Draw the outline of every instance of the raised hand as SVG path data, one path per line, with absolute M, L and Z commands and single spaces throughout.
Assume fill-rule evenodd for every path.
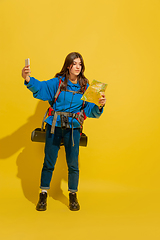
M 101 93 L 101 98 L 99 100 L 99 105 L 100 103 L 99 109 L 100 109 L 105 105 L 106 101 L 105 93 Z
M 30 80 L 30 73 L 31 73 L 30 69 L 30 65 L 25 66 L 22 70 L 22 76 L 28 83 Z

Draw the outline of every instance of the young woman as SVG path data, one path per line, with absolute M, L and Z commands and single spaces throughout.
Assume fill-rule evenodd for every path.
M 46 120 L 47 126 L 46 132 L 45 153 L 44 161 L 41 176 L 41 186 L 40 184 L 41 191 L 36 209 L 42 211 L 46 210 L 47 202 L 47 191 L 50 187 L 50 183 L 56 161 L 62 138 L 63 138 L 65 149 L 68 168 L 68 190 L 70 191 L 69 196 L 69 209 L 75 211 L 80 209 L 80 206 L 78 202 L 76 193 L 78 190 L 79 172 L 78 161 L 81 126 L 86 117 L 98 118 L 102 114 L 106 99 L 104 93 L 99 100 L 100 107 L 92 103 L 82 101 L 81 98 L 86 89 L 89 85 L 88 81 L 84 75 L 85 65 L 82 57 L 78 52 L 73 52 L 68 54 L 66 58 L 63 66 L 60 72 L 56 74 L 54 78 L 46 81 L 39 81 L 33 77 L 30 77 L 30 65 L 27 66 L 22 69 L 22 76 L 25 80 L 25 84 L 30 91 L 33 92 L 33 97 L 41 100 L 48 101 L 52 108 L 50 108 L 49 115 Z

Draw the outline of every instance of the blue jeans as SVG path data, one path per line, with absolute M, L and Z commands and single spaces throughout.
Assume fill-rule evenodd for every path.
M 47 125 L 46 136 L 45 151 L 45 155 L 41 176 L 41 184 L 40 188 L 43 189 L 49 189 L 50 187 L 50 183 L 52 176 L 52 175 L 57 158 L 58 152 L 59 151 L 62 137 L 63 137 L 64 141 L 65 150 L 66 154 L 66 158 L 68 167 L 68 190 L 72 192 L 77 192 L 78 188 L 79 174 L 78 157 L 79 153 L 80 129 L 81 128 L 77 128 L 73 129 L 74 146 L 73 147 L 72 138 L 72 129 L 63 129 L 59 127 L 55 127 L 55 131 L 54 134 L 50 134 L 51 127 L 48 123 Z

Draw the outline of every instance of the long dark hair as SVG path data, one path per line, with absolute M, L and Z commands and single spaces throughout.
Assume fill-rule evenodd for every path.
M 69 77 L 69 71 L 68 67 L 69 67 L 74 64 L 73 63 L 74 59 L 79 58 L 80 58 L 81 62 L 81 68 L 82 66 L 80 74 L 78 76 L 77 80 L 78 80 L 81 87 L 81 91 L 85 92 L 85 88 L 87 84 L 88 83 L 89 83 L 87 78 L 84 76 L 84 72 L 85 68 L 83 59 L 80 53 L 76 52 L 72 52 L 68 54 L 65 59 L 64 64 L 60 72 L 55 75 L 55 77 L 63 77 L 65 78 L 63 83 L 62 88 L 65 90 L 67 86 L 67 84 Z

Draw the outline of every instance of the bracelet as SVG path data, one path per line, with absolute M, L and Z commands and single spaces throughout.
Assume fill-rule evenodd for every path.
M 99 107 L 102 108 L 106 105 L 105 104 L 102 106 Z

